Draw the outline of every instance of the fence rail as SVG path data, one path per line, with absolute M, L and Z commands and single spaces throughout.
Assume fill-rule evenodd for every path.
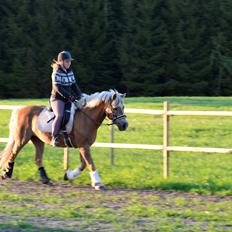
M 163 145 L 141 144 L 128 144 L 114 143 L 114 130 L 112 125 L 111 130 L 111 143 L 97 143 L 97 142 L 92 145 L 95 147 L 99 147 L 110 148 L 111 160 L 111 164 L 115 163 L 114 162 L 114 148 L 131 149 L 136 149 L 163 150 L 163 174 L 164 178 L 169 178 L 170 160 L 170 152 L 176 151 L 185 152 L 198 152 L 215 153 L 219 153 L 232 154 L 232 149 L 224 148 L 215 148 L 193 147 L 169 146 L 170 136 L 169 131 L 170 133 L 170 127 L 169 122 L 171 116 L 232 116 L 232 111 L 177 111 L 169 110 L 169 106 L 168 102 L 164 102 L 163 105 L 164 106 L 163 110 L 155 110 L 127 108 L 124 113 L 144 114 L 157 115 L 163 115 Z M 69 152 L 68 148 L 64 148 L 64 167 L 66 170 L 69 166 Z M 23 106 L 4 105 L 0 105 L 0 110 L 12 110 L 17 109 L 23 107 Z M 6 142 L 9 140 L 6 138 L 0 138 L 0 142 Z

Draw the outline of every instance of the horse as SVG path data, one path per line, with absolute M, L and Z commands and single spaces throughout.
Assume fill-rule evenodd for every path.
M 91 156 L 90 147 L 95 142 L 98 128 L 106 117 L 111 120 L 111 124 L 117 125 L 119 131 L 125 131 L 128 126 L 128 122 L 124 113 L 124 103 L 125 94 L 122 94 L 115 90 L 110 90 L 95 93 L 90 95 L 85 95 L 80 101 L 80 109 L 75 111 L 73 122 L 73 126 L 69 135 L 72 142 L 73 147 L 79 149 L 81 161 L 80 166 L 73 170 L 68 169 L 65 173 L 64 178 L 66 180 L 71 180 L 75 178 L 87 167 L 89 171 L 91 179 L 91 186 L 97 190 L 105 189 L 105 186 L 101 180 L 98 172 Z M 15 160 L 21 149 L 30 141 L 35 145 L 35 163 L 38 168 L 41 180 L 43 184 L 52 184 L 43 165 L 43 160 L 44 144 L 52 144 L 52 137 L 50 132 L 41 132 L 38 128 L 38 120 L 40 113 L 44 110 L 45 106 L 26 106 L 12 112 L 9 128 L 9 141 L 1 154 L 0 167 L 2 174 L 1 176 L 2 180 L 12 177 Z M 63 135 L 59 133 L 59 147 L 66 147 Z

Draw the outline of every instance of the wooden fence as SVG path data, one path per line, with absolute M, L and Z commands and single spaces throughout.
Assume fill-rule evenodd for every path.
M 95 147 L 99 147 L 110 148 L 110 162 L 112 166 L 114 163 L 114 148 L 133 149 L 140 149 L 159 150 L 163 150 L 163 175 L 165 179 L 169 177 L 170 164 L 170 152 L 174 151 L 189 152 L 198 152 L 215 153 L 219 153 L 232 154 L 232 149 L 220 148 L 191 147 L 173 146 L 169 146 L 170 135 L 169 134 L 170 129 L 169 122 L 171 116 L 232 116 L 232 112 L 228 111 L 174 111 L 170 110 L 168 102 L 163 102 L 163 110 L 155 110 L 137 109 L 129 108 L 125 110 L 125 113 L 144 114 L 159 115 L 163 115 L 163 145 L 139 144 L 128 144 L 114 143 L 114 127 L 112 126 L 110 132 L 111 139 L 111 143 L 97 143 L 97 142 L 92 145 Z M 64 152 L 64 169 L 67 169 L 69 166 L 69 149 L 65 147 Z M 19 108 L 19 106 L 8 106 L 4 105 L 0 107 L 0 109 L 10 110 Z M 0 142 L 6 142 L 9 140 L 6 138 L 0 138 Z

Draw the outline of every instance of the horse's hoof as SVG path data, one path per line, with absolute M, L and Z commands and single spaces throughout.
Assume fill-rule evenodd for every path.
M 104 184 L 100 183 L 96 183 L 91 186 L 93 186 L 95 190 L 106 190 L 106 188 Z
M 95 186 L 95 190 L 103 190 L 101 191 L 106 190 L 106 188 L 103 184 L 103 186 Z
M 51 186 L 53 185 L 52 181 L 48 179 L 45 179 L 41 180 L 43 184 L 45 184 Z
M 64 178 L 65 181 L 68 181 L 69 180 L 67 174 L 68 173 L 65 173 Z
M 5 173 L 3 173 L 1 177 L 2 180 L 10 179 L 12 177 L 10 177 Z

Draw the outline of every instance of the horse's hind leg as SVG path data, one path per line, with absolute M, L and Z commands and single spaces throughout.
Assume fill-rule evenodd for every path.
M 11 178 L 13 174 L 14 164 L 14 162 L 17 156 L 20 151 L 28 141 L 27 141 L 23 143 L 15 142 L 11 151 L 10 158 L 9 156 L 8 162 L 8 166 L 7 170 L 3 171 L 2 178 L 3 179 Z
M 40 174 L 41 180 L 43 184 L 51 184 L 51 182 L 47 175 L 42 163 L 43 159 L 44 146 L 44 142 L 43 142 L 38 138 L 34 136 L 31 139 L 31 140 L 35 147 L 36 151 L 35 159 L 35 163 L 38 168 Z
M 35 159 L 35 163 L 39 169 L 40 168 L 42 167 L 42 163 L 44 148 L 44 142 L 43 142 L 39 139 L 37 137 L 33 136 L 31 139 L 31 140 L 34 145 L 36 150 Z

